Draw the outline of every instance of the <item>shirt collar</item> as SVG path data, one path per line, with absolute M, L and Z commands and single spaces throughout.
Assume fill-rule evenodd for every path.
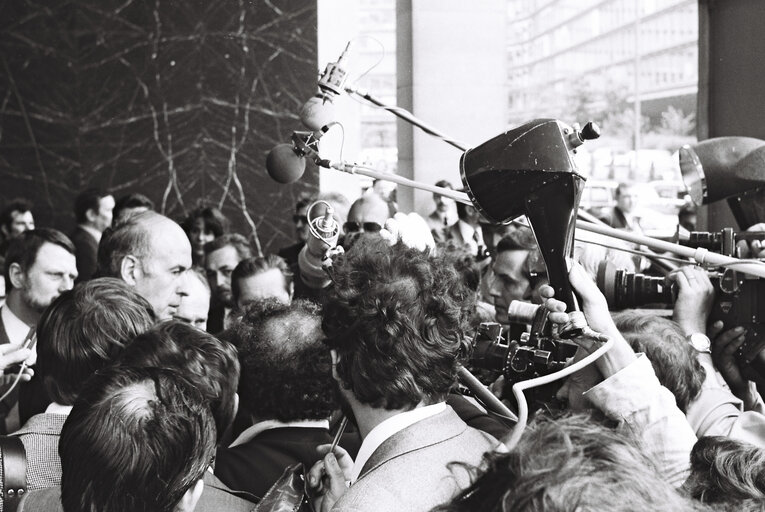
M 229 445 L 229 449 L 248 442 L 261 433 L 267 430 L 279 428 L 291 427 L 308 428 L 321 428 L 329 430 L 329 420 L 306 420 L 290 422 L 281 422 L 277 420 L 264 420 L 256 423 L 241 433 L 235 441 Z
M 102 232 L 90 226 L 89 226 L 82 224 L 79 226 L 88 233 L 95 238 L 96 242 L 100 242 L 100 240 L 102 236 Z
M 359 477 L 364 466 L 369 459 L 384 441 L 413 424 L 422 420 L 440 413 L 447 409 L 445 402 L 440 402 L 435 404 L 421 407 L 408 411 L 397 414 L 385 420 L 373 428 L 364 439 L 359 450 L 353 466 L 351 480 L 351 484 L 355 482 Z
M 7 303 L 2 308 L 0 312 L 7 336 L 11 344 L 19 344 L 23 342 L 29 332 L 31 327 L 18 318 L 11 310 Z

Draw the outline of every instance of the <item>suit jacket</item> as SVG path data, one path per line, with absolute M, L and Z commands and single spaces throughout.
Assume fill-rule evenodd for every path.
M 253 512 L 256 507 L 255 503 L 237 496 L 228 489 L 212 475 L 206 472 L 204 478 L 205 486 L 201 497 L 193 512 Z M 26 495 L 19 505 L 18 512 L 64 512 L 61 503 L 61 490 L 60 486 L 31 492 Z
M 218 450 L 215 467 L 215 475 L 230 488 L 248 492 L 261 498 L 283 473 L 286 467 L 299 462 L 303 464 L 307 472 L 319 458 L 315 447 L 319 445 L 332 443 L 333 437 L 327 429 L 310 427 L 280 427 L 263 431 L 245 443 L 231 448 L 222 448 Z M 355 435 L 344 436 L 341 444 L 353 457 L 358 450 L 358 440 L 354 440 Z
M 98 243 L 94 237 L 81 227 L 78 226 L 72 234 L 71 239 L 75 247 L 76 264 L 78 272 L 77 283 L 83 282 L 92 278 L 96 271 L 97 267 L 97 261 Z
M 397 511 L 424 512 L 446 502 L 471 483 L 470 469 L 480 466 L 485 453 L 494 449 L 498 444 L 496 439 L 465 424 L 448 405 L 446 410 L 436 415 L 417 422 L 392 436 L 382 443 L 365 464 L 359 478 L 335 504 L 332 511 Z

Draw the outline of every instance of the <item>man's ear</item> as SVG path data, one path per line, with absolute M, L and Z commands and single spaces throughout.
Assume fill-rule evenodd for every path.
M 200 478 L 192 487 L 187 490 L 175 508 L 176 512 L 193 512 L 199 500 L 204 489 L 204 483 L 203 478 Z
M 20 264 L 15 262 L 10 265 L 8 270 L 8 274 L 13 288 L 18 289 L 23 289 L 25 285 L 26 279 L 25 273 Z
M 120 266 L 120 278 L 128 284 L 132 286 L 136 285 L 138 280 L 142 275 L 142 271 L 139 259 L 132 255 L 123 256 Z
M 95 221 L 98 216 L 98 212 L 91 208 L 89 208 L 85 213 L 86 220 L 90 223 L 95 223 Z

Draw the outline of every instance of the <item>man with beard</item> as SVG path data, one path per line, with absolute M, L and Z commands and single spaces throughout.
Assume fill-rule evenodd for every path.
M 231 276 L 240 261 L 252 257 L 252 250 L 250 244 L 244 236 L 235 233 L 223 235 L 204 245 L 205 255 L 205 270 L 212 293 L 210 309 L 207 326 L 207 331 L 213 334 L 221 332 L 226 326 L 226 321 L 232 309 L 235 305 L 231 287 Z
M 34 230 L 25 231 L 12 240 L 6 255 L 5 279 L 9 289 L 5 304 L 0 311 L 0 347 L 19 347 L 30 332 L 36 325 L 45 309 L 62 293 L 73 288 L 77 273 L 74 245 L 66 236 L 57 230 L 41 228 Z M 0 429 L 5 428 L 4 433 L 10 433 L 19 428 L 21 424 L 18 411 L 19 393 L 15 390 L 0 406 L 0 418 L 4 419 L 4 425 L 0 424 Z M 13 348 L 0 349 L 0 365 L 4 358 L 20 357 L 25 353 L 20 351 L 10 353 Z M 11 384 L 7 376 L 0 390 L 0 394 L 4 393 Z M 21 362 L 24 358 L 14 362 Z
M 216 460 L 215 474 L 229 487 L 262 496 L 279 477 L 287 466 L 300 462 L 308 469 L 320 458 L 315 447 L 331 442 L 329 418 L 338 405 L 331 375 L 331 362 L 326 348 L 322 342 L 321 318 L 318 306 L 308 301 L 296 300 L 291 306 L 274 298 L 250 304 L 241 322 L 228 333 L 229 340 L 238 347 L 242 369 L 239 391 L 241 407 L 250 414 L 253 424 L 234 441 L 229 448 L 219 449 Z M 355 436 L 347 435 L 340 444 L 354 454 L 359 443 Z
M 324 308 L 322 327 L 332 358 L 332 372 L 362 438 L 362 443 L 354 462 L 340 449 L 328 454 L 312 468 L 308 479 L 309 487 L 321 495 L 314 503 L 316 510 L 397 511 L 428 511 L 451 498 L 471 482 L 466 469 L 480 466 L 484 453 L 497 447 L 496 439 L 467 425 L 444 401 L 456 380 L 459 362 L 465 357 L 468 342 L 463 331 L 475 298 L 460 282 L 462 277 L 452 265 L 444 265 L 424 251 L 408 247 L 400 242 L 392 246 L 385 240 L 371 238 L 335 259 L 333 267 L 334 288 L 329 292 Z

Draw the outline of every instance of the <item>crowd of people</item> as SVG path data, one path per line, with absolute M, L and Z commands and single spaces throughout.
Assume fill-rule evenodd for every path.
M 10 486 L 18 466 L 2 464 L 0 510 L 87 512 L 153 511 L 158 512 L 287 510 L 389 511 L 746 511 L 765 510 L 765 377 L 736 356 L 747 332 L 740 326 L 708 322 L 715 291 L 705 270 L 688 264 L 669 274 L 677 293 L 670 318 L 652 310 L 612 312 L 593 279 L 598 263 L 606 260 L 634 272 L 637 262 L 627 253 L 579 242 L 568 273 L 591 334 L 571 339 L 579 347 L 569 363 L 580 361 L 611 340 L 607 353 L 534 398 L 535 412 L 518 438 L 514 418 L 499 414 L 458 381 L 458 373 L 470 368 L 474 331 L 483 322 L 509 323 L 513 300 L 543 304 L 553 333 L 572 318 L 547 282 L 544 263 L 528 225 L 486 225 L 477 209 L 434 194 L 434 211 L 425 218 L 398 211 L 394 192 L 380 184 L 352 202 L 337 192 L 299 200 L 294 207 L 295 242 L 272 254 L 259 254 L 247 236 L 232 232 L 229 220 L 215 207 L 200 207 L 180 223 L 155 211 L 153 202 L 139 193 L 115 199 L 107 190 L 87 189 L 73 202 L 77 227 L 70 235 L 34 224 L 33 205 L 27 200 L 10 200 L 0 215 L 5 294 L 0 314 L 0 431 L 24 445 L 25 489 Z M 342 250 L 323 263 L 329 284 L 319 286 L 302 271 L 311 221 L 331 207 Z M 518 407 L 508 385 L 508 370 L 475 372 L 510 410 Z M 624 186 L 610 222 L 633 229 L 639 224 L 627 204 L 634 199 Z

